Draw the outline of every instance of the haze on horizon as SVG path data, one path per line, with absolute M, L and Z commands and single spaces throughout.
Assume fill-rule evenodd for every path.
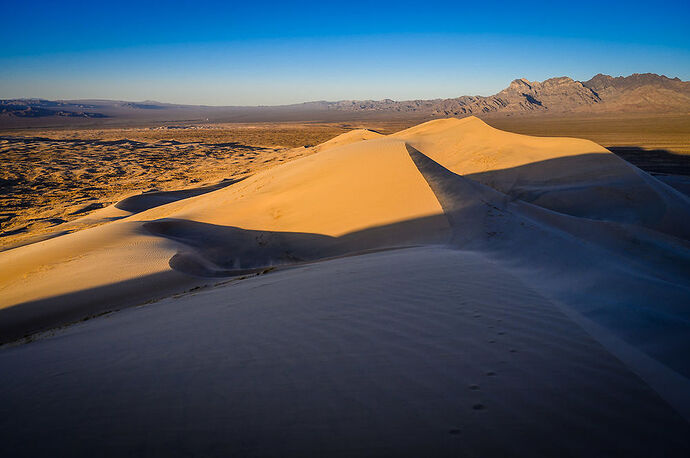
M 120 2 L 115 6 L 76 1 L 42 2 L 14 5 L 0 32 L 0 98 L 12 98 L 154 100 L 175 103 L 217 105 L 274 105 L 316 100 L 369 99 L 425 99 L 494 94 L 518 77 L 537 80 L 566 75 L 583 81 L 600 72 L 616 76 L 640 72 L 652 72 L 690 80 L 690 36 L 686 29 L 690 6 L 687 2 L 603 2 L 594 10 L 574 2 L 555 5 L 545 2 L 448 3 L 444 2 L 377 2 L 376 6 L 362 2 L 334 5 L 323 2 L 299 2 L 268 4 L 260 8 L 250 4 L 229 4 L 213 1 L 200 5 L 190 1 L 160 2 Z

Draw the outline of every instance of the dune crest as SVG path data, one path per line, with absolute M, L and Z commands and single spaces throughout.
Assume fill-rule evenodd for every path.
M 335 137 L 325 142 L 315 146 L 314 150 L 318 152 L 338 146 L 342 146 L 361 141 L 375 139 L 383 137 L 383 135 L 368 129 L 355 129 Z

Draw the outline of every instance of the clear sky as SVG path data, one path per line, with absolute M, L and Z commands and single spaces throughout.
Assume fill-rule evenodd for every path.
M 37 97 L 52 99 L 102 98 L 216 105 L 273 105 L 315 100 L 432 98 L 494 94 L 519 77 L 536 80 L 565 75 L 584 81 L 599 72 L 617 76 L 640 72 L 653 72 L 690 80 L 690 1 L 623 2 L 531 1 L 494 2 L 481 0 L 444 2 L 432 1 L 310 2 L 212 1 L 37 1 L 0 0 L 0 98 Z

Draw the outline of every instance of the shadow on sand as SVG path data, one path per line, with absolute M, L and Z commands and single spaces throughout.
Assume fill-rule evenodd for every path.
M 133 213 L 138 213 L 153 208 L 173 202 L 193 197 L 221 189 L 241 181 L 247 177 L 238 179 L 226 179 L 216 184 L 207 186 L 181 190 L 147 192 L 126 198 L 116 203 L 115 208 Z
M 149 234 L 174 240 L 180 244 L 180 251 L 170 259 L 171 270 L 125 281 L 14 305 L 0 310 L 0 344 L 11 342 L 27 336 L 110 311 L 119 310 L 183 292 L 195 286 L 215 283 L 213 278 L 237 276 L 258 273 L 272 267 L 283 267 L 332 258 L 424 244 L 437 244 L 446 242 L 449 236 L 446 216 L 440 214 L 433 216 L 358 231 L 338 237 L 331 237 L 318 234 L 288 232 L 256 231 L 184 220 L 167 219 L 144 223 L 144 230 Z
M 690 156 L 678 154 L 662 149 L 647 149 L 636 146 L 610 146 L 606 148 L 623 159 L 645 171 L 655 174 L 681 175 L 690 176 Z

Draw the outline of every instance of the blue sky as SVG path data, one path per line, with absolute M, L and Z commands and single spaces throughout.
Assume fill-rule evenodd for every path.
M 690 80 L 690 2 L 487 2 L 406 2 L 248 2 L 183 1 L 149 2 L 41 1 L 27 2 L 0 0 L 3 22 L 0 32 L 0 97 L 40 97 L 54 99 L 99 98 L 219 105 L 282 104 L 312 100 L 437 98 L 470 94 L 487 95 L 497 92 L 518 76 L 536 80 L 565 75 L 584 80 L 599 72 L 622 76 L 635 72 L 655 72 Z

